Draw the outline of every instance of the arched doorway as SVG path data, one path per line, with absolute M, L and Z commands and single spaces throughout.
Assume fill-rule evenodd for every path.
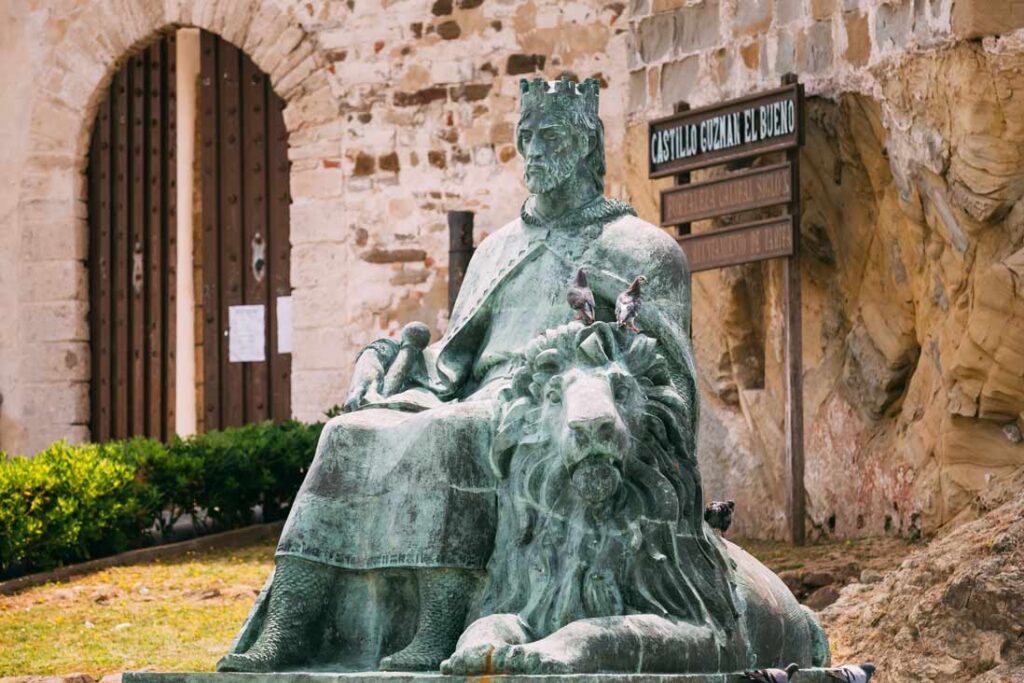
M 88 166 L 90 321 L 92 366 L 91 429 L 95 441 L 141 435 L 167 439 L 173 434 L 290 417 L 290 311 L 287 136 L 282 113 L 284 103 L 271 89 L 268 77 L 238 48 L 210 33 L 166 36 L 127 60 L 115 76 L 98 113 L 91 140 Z

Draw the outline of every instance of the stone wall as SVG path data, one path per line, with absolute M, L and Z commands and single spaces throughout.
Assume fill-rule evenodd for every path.
M 513 142 L 519 77 L 567 73 L 602 79 L 611 195 L 631 200 L 648 220 L 656 217 L 658 184 L 647 180 L 646 121 L 685 99 L 695 106 L 777 85 L 783 73 L 796 71 L 808 89 L 809 132 L 802 177 L 808 503 L 813 535 L 919 534 L 956 519 L 972 496 L 1024 463 L 1020 415 L 1024 408 L 1024 276 L 1023 125 L 1024 9 L 995 0 L 531 0 L 95 0 L 10 0 L 0 11 L 0 174 L 0 414 L 0 449 L 28 453 L 57 438 L 88 439 L 88 345 L 83 174 L 93 113 L 121 59 L 161 31 L 188 24 L 218 33 L 247 51 L 285 99 L 293 166 L 291 219 L 296 329 L 292 396 L 295 417 L 314 420 L 342 397 L 355 351 L 367 342 L 420 318 L 440 333 L 446 324 L 447 209 L 476 210 L 479 239 L 514 217 L 525 194 Z M 781 535 L 783 506 L 780 278 L 778 263 L 770 262 L 696 275 L 694 328 L 704 401 L 701 453 L 710 494 L 740 500 L 737 531 L 757 535 Z
M 1020 78 L 1023 10 L 998 2 L 801 0 L 705 0 L 699 1 L 643 0 L 632 3 L 627 146 L 630 196 L 649 220 L 656 216 L 657 187 L 644 176 L 646 119 L 669 113 L 679 99 L 696 106 L 778 85 L 785 72 L 798 72 L 809 93 L 807 145 L 802 155 L 804 343 L 808 503 L 812 537 L 889 533 L 915 536 L 970 514 L 966 505 L 977 495 L 1024 465 L 1020 431 L 1024 406 L 1024 292 L 1020 284 L 1024 254 L 1024 214 L 1018 202 L 1024 189 Z M 784 496 L 781 277 L 777 263 L 768 262 L 695 275 L 695 335 L 704 399 L 701 457 L 710 494 L 738 499 L 737 534 L 783 535 Z
M 0 79 L 5 95 L 0 106 L 0 129 L 5 151 L 0 167 L 6 182 L 0 184 L 0 358 L 0 450 L 31 452 L 58 438 L 87 439 L 89 360 L 85 258 L 87 233 L 83 175 L 93 114 L 121 60 L 160 32 L 184 24 L 214 31 L 244 49 L 271 78 L 275 89 L 288 103 L 285 113 L 292 163 L 292 281 L 296 308 L 293 363 L 293 412 L 298 419 L 315 420 L 342 398 L 356 351 L 375 337 L 396 333 L 408 320 L 425 319 L 439 335 L 446 325 L 448 237 L 445 216 L 449 208 L 477 211 L 478 239 L 514 217 L 526 194 L 513 141 L 519 78 L 569 73 L 602 79 L 602 114 L 609 123 L 609 145 L 622 145 L 627 25 L 622 4 L 588 0 L 543 3 L 496 0 L 345 0 L 322 2 L 259 0 L 45 0 L 12 0 L 0 14 Z M 623 196 L 621 160 L 610 158 L 609 192 Z

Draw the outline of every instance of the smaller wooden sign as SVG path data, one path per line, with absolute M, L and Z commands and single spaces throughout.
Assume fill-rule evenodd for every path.
M 695 272 L 784 256 L 793 255 L 794 248 L 792 216 L 780 217 L 718 229 L 684 237 L 677 240 L 687 256 L 691 272 Z
M 802 118 L 802 88 L 797 82 L 773 90 L 671 115 L 649 122 L 649 178 L 659 178 L 691 170 L 748 158 L 753 156 L 795 148 L 803 142 Z
M 789 162 L 750 170 L 702 182 L 678 185 L 661 192 L 661 226 L 671 226 L 728 214 L 787 203 L 792 199 L 792 171 Z

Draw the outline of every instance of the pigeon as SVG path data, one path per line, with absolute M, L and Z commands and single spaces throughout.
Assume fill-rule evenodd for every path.
M 730 500 L 726 501 L 712 501 L 706 508 L 704 514 L 704 518 L 708 525 L 724 533 L 728 530 L 731 525 L 733 512 L 735 505 L 735 501 Z
M 746 679 L 758 683 L 787 683 L 799 669 L 798 664 L 792 663 L 784 669 L 770 668 L 746 671 L 741 675 Z
M 634 332 L 640 331 L 635 324 L 635 320 L 641 308 L 641 294 L 640 287 L 648 282 L 644 275 L 638 275 L 632 282 L 628 288 L 617 297 L 615 307 L 616 319 L 619 327 L 627 327 Z
M 575 320 L 582 320 L 587 326 L 595 322 L 595 301 L 593 293 L 589 287 L 585 270 L 581 267 L 577 271 L 567 293 L 567 300 L 570 306 L 576 313 Z
M 875 671 L 876 667 L 871 663 L 865 663 L 859 666 L 853 665 L 845 665 L 836 669 L 832 669 L 827 671 L 828 676 L 832 679 L 844 683 L 868 683 Z

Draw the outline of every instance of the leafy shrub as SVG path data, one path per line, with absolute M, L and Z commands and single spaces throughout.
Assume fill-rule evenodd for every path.
M 253 523 L 253 508 L 261 505 L 265 522 L 284 518 L 312 459 L 322 426 L 291 421 L 277 425 L 265 423 L 203 434 L 165 444 L 147 438 L 75 446 L 60 441 L 32 458 L 0 456 L 0 578 L 115 553 L 151 542 L 150 529 L 166 533 L 183 514 L 206 513 L 209 528 L 196 529 L 201 532 L 233 528 Z
M 145 540 L 141 530 L 149 526 L 159 511 L 160 496 L 153 486 L 137 478 L 137 470 L 125 455 L 123 446 L 118 444 L 71 446 L 62 441 L 51 446 L 32 459 L 14 458 L 0 465 L 0 573 L 9 574 L 14 569 L 42 568 L 122 551 Z

